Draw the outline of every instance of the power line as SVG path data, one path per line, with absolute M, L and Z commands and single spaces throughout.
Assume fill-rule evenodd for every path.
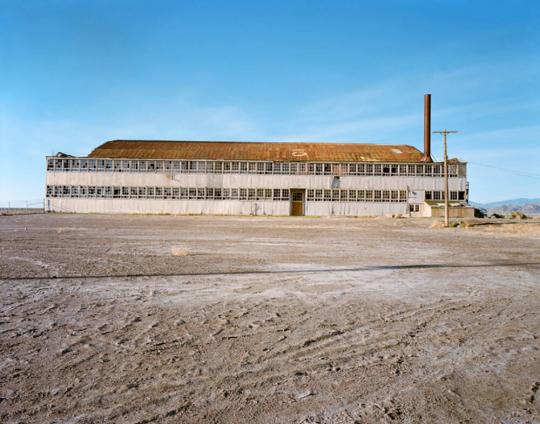
M 540 179 L 540 174 L 536 174 L 527 172 L 519 171 L 493 165 L 478 163 L 479 162 L 474 162 L 468 161 L 468 163 L 476 165 L 495 169 L 521 176 L 532 178 Z

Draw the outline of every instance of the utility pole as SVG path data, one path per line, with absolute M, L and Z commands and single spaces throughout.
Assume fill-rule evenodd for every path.
M 448 172 L 448 167 L 447 144 L 447 134 L 458 133 L 458 131 L 452 130 L 448 130 L 444 129 L 443 131 L 433 131 L 434 134 L 443 134 L 444 152 L 444 179 L 445 197 L 444 201 L 445 207 L 445 227 L 449 228 L 449 195 Z

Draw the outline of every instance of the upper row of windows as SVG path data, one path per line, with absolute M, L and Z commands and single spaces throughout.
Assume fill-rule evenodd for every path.
M 196 160 L 192 161 L 182 160 L 129 160 L 97 159 L 70 159 L 48 158 L 47 163 L 47 171 L 96 172 L 156 172 L 189 173 L 242 174 L 314 175 L 345 175 L 362 176 L 367 175 L 398 176 L 432 176 L 439 177 L 444 175 L 443 163 L 417 164 L 349 163 L 257 162 L 235 161 L 208 161 Z M 466 176 L 466 164 L 450 164 L 448 172 L 450 177 Z

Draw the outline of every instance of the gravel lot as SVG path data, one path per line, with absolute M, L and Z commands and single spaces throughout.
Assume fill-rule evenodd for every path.
M 4 423 L 94 423 L 99 422 L 144 423 L 160 422 L 213 423 L 540 423 L 540 221 L 446 229 L 431 227 L 432 220 L 378 219 L 58 215 L 0 216 L 0 421 Z

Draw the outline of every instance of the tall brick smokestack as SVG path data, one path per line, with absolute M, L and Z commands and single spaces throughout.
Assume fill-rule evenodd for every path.
M 424 154 L 423 161 L 432 162 L 431 153 L 431 94 L 425 94 L 424 97 Z

